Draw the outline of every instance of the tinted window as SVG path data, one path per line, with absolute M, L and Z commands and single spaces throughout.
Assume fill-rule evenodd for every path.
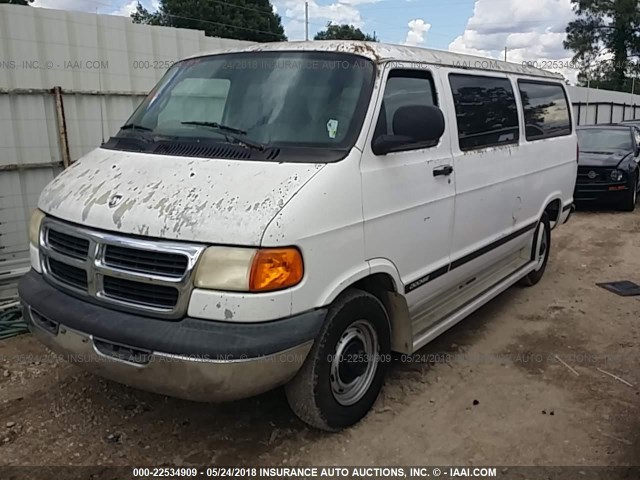
M 517 143 L 519 138 L 518 113 L 513 90 L 509 79 L 469 75 L 451 74 L 449 78 L 453 96 L 456 112 L 460 149 L 465 150 L 481 148 L 489 146 Z
M 571 134 L 571 123 L 568 104 L 563 88 L 559 85 L 520 81 L 519 88 L 524 110 L 525 128 L 525 135 L 527 140 L 533 140 Z
M 379 116 L 374 136 L 374 139 L 381 135 L 392 135 L 398 133 L 393 131 L 393 118 L 396 112 L 400 107 L 410 105 L 420 105 L 433 106 L 437 105 L 437 101 L 432 78 L 428 72 L 405 70 L 394 70 L 389 73 Z

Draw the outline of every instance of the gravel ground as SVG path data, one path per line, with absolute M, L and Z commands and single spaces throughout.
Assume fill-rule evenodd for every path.
M 596 286 L 596 282 L 628 279 L 640 283 L 640 213 L 600 212 L 577 212 L 569 223 L 553 232 L 551 259 L 542 282 L 533 288 L 512 288 L 419 352 L 422 362 L 392 364 L 389 380 L 373 411 L 357 426 L 335 435 L 313 431 L 292 416 L 281 389 L 246 401 L 220 405 L 199 404 L 147 393 L 100 379 L 52 357 L 29 334 L 0 342 L 0 465 L 214 465 L 418 465 L 639 465 L 640 453 L 639 403 L 640 399 L 640 361 L 638 350 L 640 297 L 619 297 Z M 616 375 L 632 387 L 598 370 Z

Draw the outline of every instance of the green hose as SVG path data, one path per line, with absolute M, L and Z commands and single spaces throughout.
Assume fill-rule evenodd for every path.
M 22 312 L 20 306 L 18 305 L 3 309 L 0 304 L 0 340 L 8 338 L 28 332 L 27 324 L 22 320 Z

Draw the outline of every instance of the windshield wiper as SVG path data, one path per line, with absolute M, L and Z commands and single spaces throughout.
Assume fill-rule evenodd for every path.
M 215 129 L 220 131 L 225 137 L 233 139 L 238 143 L 257 150 L 261 151 L 265 149 L 265 145 L 251 140 L 246 137 L 247 133 L 246 131 L 225 125 L 220 124 L 216 122 L 196 121 L 182 121 L 181 124 L 186 125 L 201 126 Z
M 136 124 L 132 123 L 128 123 L 120 127 L 121 130 L 125 130 L 129 129 L 134 130 L 148 131 L 150 132 L 154 130 L 151 128 Z

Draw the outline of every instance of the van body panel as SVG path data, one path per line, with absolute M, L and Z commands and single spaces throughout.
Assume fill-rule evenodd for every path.
M 450 254 L 453 262 L 464 262 L 466 258 L 500 238 L 508 236 L 530 220 L 523 218 L 523 197 L 523 186 L 522 169 L 524 161 L 520 157 L 520 143 L 462 151 L 459 144 L 455 105 L 449 88 L 445 99 L 447 120 L 453 127 L 454 132 L 451 143 L 454 160 L 456 205 Z M 469 266 L 463 269 L 452 269 L 452 274 L 459 281 L 464 281 L 469 272 L 491 265 L 495 259 L 490 255 L 481 255 Z M 442 79 L 448 84 L 452 75 L 480 75 L 476 72 L 442 68 Z M 512 251 L 520 248 L 522 239 L 509 243 L 503 250 Z M 509 80 L 508 75 L 483 72 L 481 76 Z
M 301 312 L 320 305 L 327 305 L 351 284 L 369 274 L 369 267 L 364 257 L 365 248 L 361 199 L 362 195 L 359 168 L 361 153 L 357 148 L 353 148 L 348 156 L 340 162 L 327 164 L 310 182 L 297 192 L 294 198 L 274 217 L 265 230 L 261 244 L 266 247 L 286 246 L 294 244 L 300 249 L 304 261 L 305 273 L 302 281 L 292 289 L 292 312 Z
M 385 155 L 375 155 L 371 146 L 374 129 L 370 128 L 360 167 L 363 187 L 363 205 L 365 240 L 365 255 L 367 259 L 388 258 L 398 271 L 402 284 L 399 290 L 405 295 L 409 310 L 413 316 L 434 296 L 448 286 L 450 279 L 442 277 L 434 278 L 432 272 L 437 272 L 449 264 L 449 252 L 454 214 L 455 174 L 448 176 L 434 176 L 434 169 L 452 163 L 449 139 L 450 127 L 445 122 L 445 132 L 435 147 L 396 152 Z M 428 72 L 432 78 L 435 97 L 441 103 L 443 87 L 435 68 L 418 68 L 410 62 L 393 62 L 385 65 L 381 85 L 382 89 L 392 72 L 401 70 L 402 74 L 421 76 Z M 375 107 L 372 126 L 380 114 L 385 96 L 379 94 Z
M 262 162 L 252 161 L 190 158 L 96 149 L 64 171 L 42 190 L 38 205 L 42 211 L 63 220 L 98 229 L 148 237 L 195 242 L 257 246 L 268 223 L 276 214 L 314 174 L 323 168 L 323 164 Z
M 329 377 L 304 382 L 316 395 L 315 380 L 330 384 L 341 375 L 343 353 L 354 351 L 361 360 L 383 351 L 414 352 L 521 279 L 535 285 L 541 278 L 549 253 L 544 213 L 549 212 L 551 229 L 569 220 L 577 171 L 577 140 L 568 96 L 560 75 L 506 62 L 418 48 L 347 41 L 256 44 L 226 53 L 227 57 L 180 63 L 141 105 L 115 141 L 86 155 L 57 177 L 42 192 L 38 206 L 45 213 L 29 247 L 33 270 L 20 284 L 28 324 L 45 344 L 62 353 L 94 352 L 103 360 L 94 371 L 127 384 L 187 398 L 225 400 L 256 394 L 312 372 L 317 377 L 327 344 L 334 343 Z M 190 143 L 189 155 L 204 155 L 198 141 L 222 146 L 209 155 L 228 159 L 165 155 L 124 150 L 135 142 L 152 152 L 159 152 L 151 142 Z M 127 355 L 141 351 L 146 357 L 175 360 L 167 381 L 158 365 L 135 365 Z M 190 115 L 175 117 L 174 136 L 156 130 L 168 104 Z M 366 81 L 339 72 L 344 60 L 350 68 L 366 68 Z M 189 110 L 201 98 L 214 97 L 215 120 L 206 108 Z M 222 359 L 187 358 L 194 344 L 206 353 L 210 350 Z M 313 69 L 336 63 L 326 82 Z M 250 80 L 262 86 L 261 93 L 244 94 Z M 167 100 L 183 77 L 191 82 Z M 206 83 L 228 86 L 211 95 Z M 451 75 L 476 76 L 453 85 Z M 233 68 L 268 69 L 260 72 L 229 72 Z M 239 55 L 250 51 L 251 62 L 244 66 Z M 270 64 L 282 57 L 288 61 L 277 69 Z M 283 79 L 273 89 L 263 79 Z M 78 307 L 66 319 L 66 304 Z M 106 264 L 109 251 L 121 256 Z M 237 356 L 245 346 L 254 356 Z M 109 327 L 110 311 L 119 329 Z M 373 347 L 373 355 L 362 354 L 366 345 Z M 368 310 L 374 322 L 360 316 Z M 561 88 L 569 107 L 561 103 Z
M 453 238 L 451 249 L 452 265 L 469 263 L 455 273 L 461 282 L 468 277 L 493 265 L 496 260 L 512 253 L 531 243 L 533 228 L 549 204 L 556 199 L 561 199 L 561 206 L 572 202 L 572 191 L 577 172 L 575 131 L 568 135 L 530 141 L 526 139 L 521 99 L 519 94 L 517 78 L 527 78 L 486 72 L 472 72 L 444 68 L 442 72 L 443 77 L 453 74 L 470 74 L 487 77 L 509 79 L 518 109 L 519 138 L 517 142 L 507 145 L 462 151 L 456 135 L 451 139 L 456 173 L 456 207 Z M 448 121 L 456 126 L 456 112 L 453 99 L 449 90 L 447 114 Z M 478 253 L 489 248 L 509 236 L 515 237 L 494 251 L 485 253 L 469 261 Z

